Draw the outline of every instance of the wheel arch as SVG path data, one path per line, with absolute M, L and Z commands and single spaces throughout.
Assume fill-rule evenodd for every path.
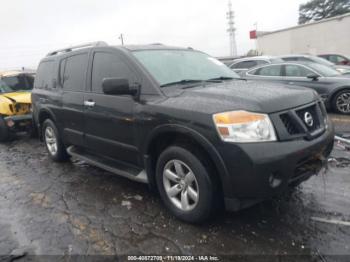
M 38 114 L 38 116 L 36 124 L 38 132 L 40 139 L 42 139 L 42 132 L 41 128 L 43 123 L 46 119 L 50 119 L 55 122 L 56 122 L 56 119 L 53 113 L 50 109 L 48 109 L 44 108 L 46 109 L 41 109 Z
M 339 92 L 341 92 L 345 90 L 349 90 L 350 92 L 350 85 L 348 86 L 342 86 L 338 87 L 333 90 L 332 91 L 329 95 L 329 100 L 328 100 L 332 110 L 334 110 L 333 105 L 334 100 L 336 96 Z
M 223 187 L 223 182 L 228 173 L 224 163 L 221 157 L 213 145 L 202 135 L 198 132 L 190 128 L 179 125 L 169 124 L 157 128 L 152 132 L 143 148 L 144 160 L 149 183 L 152 190 L 156 190 L 155 173 L 155 167 L 159 154 L 167 147 L 173 144 L 189 143 L 191 145 L 201 150 L 209 159 L 218 175 L 220 186 Z

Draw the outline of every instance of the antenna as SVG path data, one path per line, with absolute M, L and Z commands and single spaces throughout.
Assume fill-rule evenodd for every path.
M 234 25 L 234 16 L 235 18 L 234 12 L 232 9 L 232 5 L 231 0 L 230 0 L 228 4 L 228 12 L 226 13 L 226 17 L 228 21 L 228 27 L 227 32 L 229 33 L 230 49 L 230 55 L 234 57 L 237 56 L 237 49 L 235 33 L 236 29 Z

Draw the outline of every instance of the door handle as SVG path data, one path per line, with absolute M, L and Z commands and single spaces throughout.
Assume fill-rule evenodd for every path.
M 84 101 L 84 106 L 89 107 L 94 107 L 95 106 L 95 102 L 93 101 Z
M 288 84 L 292 85 L 296 83 L 293 82 L 292 81 L 288 82 Z

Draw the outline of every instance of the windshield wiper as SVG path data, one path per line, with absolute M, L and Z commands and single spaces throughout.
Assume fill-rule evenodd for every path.
M 217 81 L 232 80 L 247 80 L 245 79 L 236 77 L 220 76 L 221 77 L 212 78 L 205 81 Z
M 183 85 L 197 83 L 202 83 L 203 81 L 204 80 L 192 79 L 183 79 L 183 80 L 172 82 L 161 85 L 160 86 L 160 87 L 164 87 L 174 85 Z

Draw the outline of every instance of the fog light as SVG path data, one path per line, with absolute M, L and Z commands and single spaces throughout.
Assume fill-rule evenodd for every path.
M 6 121 L 8 127 L 10 127 L 10 128 L 14 126 L 15 124 L 15 122 L 11 119 L 10 119 Z
M 272 188 L 275 188 L 281 185 L 282 181 L 282 179 L 279 173 L 272 173 L 269 178 L 269 183 Z

